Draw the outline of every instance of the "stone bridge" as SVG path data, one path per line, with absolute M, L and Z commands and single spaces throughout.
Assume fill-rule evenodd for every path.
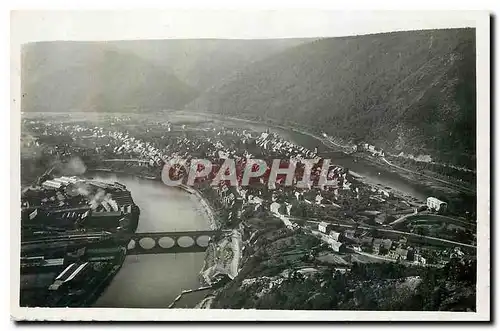
M 212 231 L 192 231 L 170 232 L 136 233 L 127 235 L 130 240 L 127 247 L 127 255 L 152 254 L 177 253 L 198 252 L 202 252 L 206 250 L 210 242 L 215 236 L 231 232 L 229 231 Z

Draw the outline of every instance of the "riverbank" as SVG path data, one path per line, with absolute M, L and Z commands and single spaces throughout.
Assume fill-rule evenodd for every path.
M 263 130 L 266 128 L 277 130 L 280 135 L 297 145 L 312 149 L 321 146 L 325 146 L 319 149 L 319 155 L 324 154 L 331 158 L 331 153 L 335 153 L 337 160 L 332 160 L 333 164 L 346 168 L 349 168 L 351 175 L 365 184 L 372 186 L 376 185 L 381 188 L 392 191 L 394 195 L 410 201 L 414 200 L 414 203 L 420 203 L 425 200 L 427 196 L 432 196 L 433 192 L 414 178 L 409 178 L 399 171 L 367 155 L 352 154 L 352 146 L 347 146 L 310 132 L 289 125 L 287 126 L 281 124 L 258 121 L 244 118 L 228 117 L 212 113 L 194 112 L 182 110 L 173 112 L 182 115 L 208 117 L 219 121 L 233 123 L 233 124 L 240 123 L 239 127 L 244 128 L 250 125 L 254 125 L 259 127 Z M 375 169 L 368 169 L 368 170 L 356 165 L 356 159 L 367 166 Z M 350 168 L 359 168 L 357 171 Z M 381 176 L 380 180 L 376 177 Z
M 195 196 L 198 200 L 200 204 L 203 208 L 208 218 L 209 226 L 211 230 L 217 230 L 220 226 L 216 220 L 215 214 L 204 196 L 197 190 L 184 184 L 181 184 L 176 187 L 186 192 Z M 115 170 L 107 168 L 94 168 L 87 171 L 88 173 L 97 172 L 117 173 L 118 174 L 136 177 L 142 179 L 156 181 L 161 181 L 159 177 L 155 176 L 150 176 L 140 175 L 125 171 Z
M 212 113 L 196 112 L 181 110 L 176 113 L 192 114 L 211 117 L 221 121 L 226 121 L 228 120 L 235 121 L 268 127 L 300 134 L 314 139 L 327 148 L 331 152 L 340 152 L 346 155 L 352 155 L 355 150 L 355 144 L 347 145 L 342 140 L 334 138 L 323 133 L 324 137 L 312 132 L 310 127 L 303 129 L 296 127 L 297 123 L 292 123 L 287 125 L 279 124 L 275 120 L 269 119 L 265 122 L 255 120 L 242 117 L 240 118 L 229 116 L 224 116 Z M 415 185 L 421 184 L 421 178 L 427 180 L 427 185 L 436 190 L 457 191 L 469 194 L 476 194 L 476 187 L 469 187 L 458 182 L 453 182 L 441 179 L 438 175 L 426 174 L 401 167 L 389 162 L 384 158 L 381 160 L 368 155 L 356 155 L 374 164 L 383 167 L 389 165 L 392 171 Z M 450 167 L 461 168 L 450 165 L 446 165 Z M 303 147 L 313 148 L 313 146 L 305 146 Z M 413 177 L 418 175 L 418 178 Z
M 110 168 L 93 168 L 95 169 L 90 169 L 86 171 L 89 172 L 101 172 L 114 173 L 123 175 L 132 176 L 143 179 L 150 180 L 158 180 L 158 177 L 154 176 L 148 176 L 135 174 L 125 171 L 109 169 Z
M 174 301 L 166 308 L 173 308 L 178 301 L 181 300 L 182 296 L 188 294 L 201 291 L 208 290 L 212 288 L 211 286 L 203 286 L 196 289 L 184 290 L 174 299 Z
M 203 208 L 208 218 L 209 225 L 211 230 L 218 230 L 220 227 L 219 221 L 218 223 L 212 208 L 210 206 L 205 197 L 197 190 L 191 187 L 182 184 L 177 187 L 179 188 L 195 196 L 197 196 L 196 197 Z
M 393 187 L 385 186 L 382 184 L 376 182 L 367 177 L 361 176 L 362 177 L 352 176 L 356 178 L 355 179 L 372 188 L 378 189 L 382 189 L 388 192 L 393 194 L 393 196 L 406 201 L 411 205 L 416 207 L 420 206 L 426 202 L 419 196 L 411 194 L 403 190 L 398 189 Z

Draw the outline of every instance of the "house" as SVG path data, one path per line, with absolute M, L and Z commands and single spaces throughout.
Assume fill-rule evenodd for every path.
M 399 242 L 400 246 L 403 246 L 407 244 L 407 238 L 405 237 L 403 237 L 399 239 Z
M 346 247 L 345 244 L 339 242 L 335 240 L 331 240 L 330 242 L 329 240 L 330 247 L 336 252 L 344 252 L 346 251 Z
M 428 209 L 437 211 L 438 212 L 442 212 L 446 211 L 447 207 L 447 203 L 438 199 L 434 197 L 428 197 L 427 200 L 427 205 Z
M 391 250 L 389 253 L 389 257 L 390 257 L 397 260 L 407 260 L 408 258 L 408 250 L 400 248 L 396 248 L 395 250 Z
M 341 237 L 341 233 L 334 231 L 330 231 L 329 234 L 329 236 L 333 239 L 337 241 L 340 241 Z
M 387 254 L 390 250 L 392 246 L 392 240 L 388 239 L 383 239 L 377 238 L 373 240 L 373 242 L 372 246 L 374 254 Z
M 372 246 L 373 244 L 373 239 L 374 241 L 373 237 L 364 237 L 362 238 L 361 239 L 361 245 L 364 246 Z
M 42 187 L 49 189 L 57 189 L 61 188 L 62 184 L 62 183 L 56 181 L 50 180 L 48 180 L 42 183 Z
M 385 155 L 382 149 L 378 149 L 375 147 L 371 148 L 369 148 L 369 150 L 372 154 L 373 155 L 381 156 L 383 157 Z
M 426 258 L 424 258 L 421 254 L 415 253 L 414 256 L 413 260 L 415 264 L 418 264 L 425 265 L 427 261 L 426 262 Z
M 354 239 L 355 237 L 355 230 L 346 230 L 344 233 L 344 237 L 350 239 Z
M 449 258 L 455 258 L 462 257 L 464 254 L 460 249 L 459 247 L 455 247 L 453 251 L 451 251 L 449 256 L 451 257 Z
M 373 240 L 372 245 L 372 249 L 374 253 L 375 254 L 379 254 L 382 246 L 382 239 L 378 238 L 377 238 Z
M 387 216 L 384 214 L 380 214 L 375 217 L 374 221 L 379 224 L 384 224 L 386 221 Z
M 327 234 L 328 233 L 332 230 L 332 225 L 328 223 L 324 222 L 320 222 L 318 225 L 318 230 L 323 233 Z
M 393 242 L 391 239 L 385 239 L 381 242 L 383 243 L 383 247 L 388 250 L 390 250 L 392 248 Z
M 276 214 L 280 214 L 279 211 L 279 209 L 281 205 L 279 203 L 275 202 L 273 202 L 270 206 L 271 213 L 272 212 Z
M 379 193 L 380 193 L 386 197 L 390 197 L 390 193 L 388 191 L 381 189 L 379 189 Z
M 462 257 L 464 254 L 461 249 L 460 247 L 455 247 L 454 249 L 454 253 L 456 253 L 458 257 Z

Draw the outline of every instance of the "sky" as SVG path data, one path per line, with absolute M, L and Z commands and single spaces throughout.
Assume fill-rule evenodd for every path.
M 60 40 L 108 40 L 184 38 L 240 38 L 244 39 L 261 38 L 269 38 L 341 36 L 405 30 L 466 27 L 475 27 L 477 15 L 472 12 L 435 12 L 360 11 L 356 12 L 315 10 L 297 10 L 289 9 L 277 11 L 230 11 L 172 10 L 168 11 L 156 10 L 102 11 L 15 11 L 11 13 L 11 41 L 13 45 L 37 41 Z

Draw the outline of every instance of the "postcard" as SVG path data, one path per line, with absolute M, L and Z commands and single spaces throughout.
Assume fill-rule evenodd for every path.
M 228 11 L 13 11 L 11 17 L 12 146 L 11 313 L 15 320 L 111 320 L 115 321 L 252 320 L 345 320 L 486 321 L 490 319 L 489 118 L 489 15 L 484 12 L 442 12 Z

